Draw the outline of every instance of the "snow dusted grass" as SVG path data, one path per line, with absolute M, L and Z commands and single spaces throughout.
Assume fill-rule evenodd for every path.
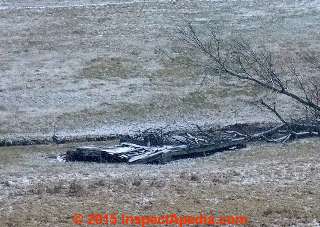
M 13 0 L 0 2 L 0 35 L 2 39 L 0 46 L 0 71 L 1 75 L 0 82 L 0 134 L 52 133 L 53 125 L 61 133 L 91 130 L 107 128 L 106 133 L 112 132 L 116 126 L 120 132 L 134 125 L 144 126 L 151 123 L 156 127 L 162 124 L 170 124 L 177 121 L 183 123 L 187 121 L 218 124 L 228 124 L 237 122 L 270 120 L 244 103 L 257 92 L 245 86 L 235 88 L 230 84 L 224 84 L 220 81 L 203 81 L 203 73 L 187 65 L 191 61 L 183 53 L 182 44 L 173 39 L 175 29 L 187 20 L 193 21 L 200 27 L 207 22 L 221 27 L 225 36 L 236 36 L 240 34 L 258 43 L 263 43 L 282 56 L 290 56 L 294 53 L 308 49 L 319 51 L 319 45 L 315 36 L 319 29 L 319 9 L 317 1 L 281 1 L 277 0 L 267 1 L 248 0 L 242 1 L 176 1 L 176 5 L 170 0 L 134 1 L 105 1 L 100 0 L 62 1 L 23 1 Z M 163 55 L 163 51 L 175 57 L 172 63 Z M 291 108 L 291 104 L 284 103 L 283 108 Z
M 104 80 L 108 81 L 114 79 L 127 79 L 131 77 L 137 76 L 142 73 L 141 68 L 142 66 L 138 63 L 132 60 L 124 58 L 116 57 L 112 57 L 110 58 L 99 58 L 93 59 L 85 65 L 81 72 L 80 77 L 90 79 L 97 79 Z
M 320 50 L 319 42 L 315 36 L 319 29 L 319 2 L 306 0 L 298 1 L 286 0 L 259 1 L 255 0 L 235 1 L 176 1 L 175 5 L 165 1 L 113 1 L 113 5 L 101 0 L 59 1 L 13 1 L 1 1 L 0 8 L 0 35 L 2 39 L 0 46 L 0 135 L 33 133 L 52 135 L 54 126 L 60 134 L 87 133 L 91 131 L 101 133 L 119 133 L 142 128 L 177 123 L 183 126 L 188 122 L 203 124 L 230 124 L 238 122 L 256 122 L 268 120 L 265 116 L 245 105 L 246 100 L 257 94 L 256 89 L 230 81 L 209 80 L 203 81 L 204 72 L 198 71 L 188 65 L 191 59 L 181 53 L 181 44 L 173 41 L 170 33 L 186 19 L 194 21 L 200 25 L 209 22 L 228 29 L 224 33 L 243 34 L 251 40 L 264 43 L 284 58 L 305 49 Z M 81 163 L 61 163 L 46 157 L 63 152 L 75 145 L 51 146 L 37 146 L 0 148 L 0 226 L 71 226 L 71 216 L 75 212 L 87 213 L 104 210 L 110 212 L 120 210 L 134 214 L 157 214 L 171 212 L 182 214 L 195 214 L 199 212 L 219 209 L 223 214 L 248 216 L 253 227 L 263 224 L 284 225 L 314 223 L 320 220 L 320 193 L 319 140 L 302 140 L 286 145 L 251 146 L 246 149 L 190 160 L 182 160 L 161 166 Z M 168 61 L 159 50 L 164 50 L 176 57 Z M 283 105 L 283 112 L 293 112 L 288 110 L 291 104 Z
M 74 145 L 0 148 L 1 163 L 0 172 L 0 226 L 71 226 L 71 217 L 74 212 L 80 212 L 86 214 L 103 211 L 121 211 L 132 214 L 159 214 L 175 212 L 179 214 L 196 214 L 201 211 L 206 211 L 219 209 L 220 214 L 231 215 L 246 215 L 251 219 L 250 226 L 257 226 L 263 224 L 287 225 L 298 224 L 314 226 L 315 222 L 320 220 L 319 194 L 320 180 L 320 164 L 318 148 L 320 144 L 317 139 L 297 141 L 286 145 L 253 145 L 241 150 L 226 152 L 203 158 L 181 160 L 162 165 L 136 165 L 114 164 L 80 163 L 62 163 L 46 157 L 65 150 Z

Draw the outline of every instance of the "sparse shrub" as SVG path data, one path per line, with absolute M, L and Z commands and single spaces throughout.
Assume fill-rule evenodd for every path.
M 184 171 L 180 173 L 179 176 L 181 179 L 187 179 L 188 177 L 188 172 Z
M 112 188 L 116 187 L 120 189 L 127 188 L 128 186 L 127 180 L 126 182 L 123 178 L 117 178 L 115 179 L 111 182 Z
M 91 185 L 90 183 L 88 187 L 91 188 L 97 188 L 106 186 L 106 181 L 103 179 L 99 179 L 101 180 L 94 181 Z
M 273 213 L 272 209 L 268 207 L 267 209 L 263 211 L 263 216 L 268 216 L 272 214 Z
M 3 185 L 7 187 L 10 187 L 11 185 L 9 181 L 7 180 L 3 182 Z
M 223 174 L 214 174 L 210 177 L 212 177 L 212 182 L 215 184 L 227 184 L 229 181 L 228 177 L 226 176 L 228 175 L 221 173 Z
M 32 194 L 39 195 L 43 194 L 46 190 L 46 186 L 42 183 L 38 183 L 34 185 L 33 185 L 31 189 L 31 190 L 28 191 Z
M 234 176 L 240 176 L 241 175 L 238 171 L 231 169 L 233 170 L 229 170 L 228 173 L 229 175 Z
M 139 177 L 135 177 L 132 183 L 132 185 L 137 187 L 141 185 L 142 183 L 142 179 Z
M 192 181 L 200 181 L 200 178 L 197 173 L 191 173 L 184 171 L 180 173 L 179 176 L 181 179 Z
M 192 173 L 190 177 L 190 180 L 193 181 L 200 181 L 200 178 L 196 173 Z
M 71 196 L 80 196 L 85 194 L 85 190 L 84 186 L 80 183 L 76 181 L 72 181 L 69 186 L 69 189 L 68 194 Z
M 46 188 L 46 193 L 53 194 L 57 194 L 62 192 L 63 186 L 62 182 L 57 182 L 59 183 L 54 183 L 54 185 L 52 186 L 48 185 Z
M 161 188 L 165 187 L 166 182 L 163 180 L 159 180 L 155 178 L 153 179 L 152 180 L 150 184 L 151 187 Z
M 105 180 L 103 179 L 101 179 L 97 181 L 96 184 L 98 186 L 105 186 L 106 184 Z
M 186 189 L 184 185 L 177 184 L 179 185 L 175 185 L 174 188 L 177 193 L 178 194 L 183 195 L 181 194 L 186 194 Z

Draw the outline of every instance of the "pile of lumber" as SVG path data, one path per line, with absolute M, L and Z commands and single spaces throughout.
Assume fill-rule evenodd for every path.
M 122 144 L 112 147 L 96 147 L 92 146 L 88 147 L 80 147 L 73 151 L 68 151 L 66 155 L 66 161 L 82 161 L 105 162 L 116 162 L 139 163 L 146 163 L 163 162 L 167 154 L 172 153 L 178 152 L 179 150 L 183 150 L 186 146 L 174 146 L 152 147 L 142 146 L 134 144 L 126 143 L 120 143 Z
M 190 158 L 209 155 L 214 153 L 232 149 L 237 149 L 246 147 L 247 143 L 256 141 L 275 142 L 275 143 L 284 142 L 299 138 L 319 136 L 320 132 L 320 127 L 317 125 L 293 124 L 289 125 L 285 124 L 277 125 L 243 125 L 234 125 L 225 127 L 221 129 L 214 129 L 205 130 L 198 127 L 196 131 L 171 131 L 165 132 L 162 130 L 149 130 L 130 136 L 125 136 L 120 139 L 120 144 L 112 147 L 89 146 L 83 147 L 79 147 L 74 150 L 68 151 L 64 156 L 66 161 L 103 162 L 121 162 L 135 164 L 165 163 L 171 161 L 183 158 Z
M 107 148 L 94 146 L 86 147 L 79 147 L 74 150 L 68 151 L 65 156 L 66 161 L 102 162 L 123 162 L 131 164 L 162 164 L 171 161 L 183 158 L 187 158 L 205 156 L 226 150 L 243 148 L 247 145 L 240 141 L 236 141 L 226 144 L 202 144 L 189 146 L 187 145 L 172 145 L 157 147 L 152 147 L 126 143 L 122 143 L 116 146 Z

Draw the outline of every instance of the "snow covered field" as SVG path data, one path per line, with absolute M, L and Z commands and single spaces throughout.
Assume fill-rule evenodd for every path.
M 310 50 L 320 53 L 320 0 L 314 0 L 152 0 L 147 1 L 97 0 L 0 0 L 0 137 L 22 135 L 52 136 L 53 134 L 124 133 L 134 130 L 171 124 L 175 127 L 184 127 L 195 123 L 221 125 L 243 122 L 273 121 L 272 117 L 253 108 L 246 102 L 261 92 L 254 88 L 228 80 L 210 79 L 203 81 L 204 73 L 183 63 L 189 63 L 192 59 L 184 53 L 184 46 L 174 38 L 177 26 L 181 26 L 192 20 L 201 31 L 208 23 L 220 28 L 225 37 L 243 36 L 258 45 L 263 43 L 282 59 L 299 56 L 302 51 Z M 181 160 L 163 165 L 137 165 L 59 162 L 52 157 L 80 144 L 7 147 L 0 147 L 0 226 L 72 226 L 71 219 L 74 212 L 122 211 L 140 215 L 149 214 L 159 214 L 170 211 L 183 215 L 218 209 L 227 215 L 247 215 L 251 226 L 319 226 L 320 216 L 319 186 L 320 180 L 319 139 L 306 139 L 287 144 L 252 144 L 247 148 L 202 158 Z M 295 107 L 286 100 L 275 100 L 282 102 L 280 110 L 295 115 Z M 303 64 L 298 61 L 296 69 L 302 69 Z M 170 61 L 165 53 L 173 56 Z
M 231 36 L 239 33 L 259 43 L 264 43 L 282 56 L 289 55 L 309 48 L 315 51 L 319 50 L 320 1 L 255 1 L 251 0 L 243 1 L 110 1 L 87 0 L 75 1 L 0 1 L 0 101 L 0 135 L 19 134 L 52 134 L 55 129 L 57 133 L 119 133 L 134 129 L 171 124 L 185 125 L 189 122 L 204 124 L 227 124 L 245 121 L 267 121 L 271 119 L 253 109 L 244 102 L 257 92 L 245 86 L 232 87 L 232 83 L 211 80 L 201 86 L 202 76 L 192 68 L 179 65 L 177 61 L 170 62 L 161 52 L 181 53 L 181 44 L 170 38 L 175 34 L 176 27 L 188 20 L 194 21 L 200 25 L 208 22 L 221 27 Z

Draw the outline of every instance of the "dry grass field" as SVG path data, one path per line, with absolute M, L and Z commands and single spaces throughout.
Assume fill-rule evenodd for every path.
M 244 85 L 233 88 L 235 83 L 231 81 L 208 80 L 203 83 L 203 72 L 183 65 L 191 60 L 184 56 L 181 43 L 173 39 L 178 26 L 185 25 L 185 21 L 192 21 L 200 30 L 210 24 L 219 28 L 226 37 L 237 37 L 241 36 L 259 44 L 264 44 L 282 57 L 293 56 L 307 49 L 318 52 L 320 48 L 318 40 L 319 32 L 319 1 L 274 0 L 268 1 L 253 0 L 237 1 L 162 0 L 134 1 L 119 0 L 109 1 L 93 0 L 69 1 L 46 0 L 38 1 L 5 0 L 0 2 L 0 74 L 0 135 L 15 134 L 52 134 L 54 127 L 60 133 L 86 133 L 90 132 L 107 133 L 125 132 L 129 130 L 176 123 L 182 125 L 188 122 L 203 124 L 228 124 L 240 122 L 270 121 L 269 117 L 247 105 L 246 101 L 257 93 Z M 170 62 L 163 51 L 177 57 Z M 293 105 L 284 103 L 283 108 L 289 108 Z
M 174 38 L 177 27 L 190 20 L 202 32 L 207 24 L 216 25 L 226 38 L 243 36 L 257 45 L 263 44 L 283 60 L 298 57 L 302 51 L 310 50 L 319 54 L 320 0 L 148 0 L 143 1 L 113 0 L 1 0 L 0 5 L 0 136 L 52 136 L 54 132 L 61 135 L 128 133 L 134 130 L 169 125 L 188 126 L 192 123 L 219 125 L 242 123 L 273 121 L 272 117 L 248 105 L 247 101 L 260 92 L 254 88 L 228 80 L 209 79 L 204 81 L 205 72 L 185 65 L 194 59 L 184 53 L 184 46 Z M 221 215 L 246 215 L 250 220 L 249 226 L 320 226 L 320 170 L 319 139 L 305 139 L 288 144 L 268 145 L 255 144 L 237 151 L 230 151 L 203 158 L 181 160 L 163 165 L 137 165 L 57 162 L 54 156 L 80 144 L 9 147 L 0 147 L 0 227 L 27 226 L 72 226 L 71 218 L 73 213 L 109 212 L 120 211 L 136 215 L 174 213 L 183 215 L 218 209 Z M 290 102 L 282 99 L 280 111 L 293 115 L 296 109 Z M 303 69 L 303 64 L 298 61 L 296 68 L 308 75 L 314 73 Z
M 253 145 L 241 150 L 225 152 L 202 158 L 181 160 L 162 165 L 138 165 L 83 163 L 64 163 L 47 157 L 58 154 L 74 145 L 54 146 L 40 146 L 0 148 L 1 157 L 0 164 L 0 226 L 72 226 L 72 213 L 78 213 L 89 214 L 93 212 L 116 212 L 138 215 L 157 215 L 171 213 L 176 213 L 180 215 L 195 215 L 202 211 L 208 213 L 212 209 L 215 215 L 218 209 L 219 215 L 246 215 L 250 220 L 249 226 L 318 226 L 320 218 L 320 196 L 319 192 L 320 182 L 320 168 L 319 143 L 318 139 L 297 141 L 286 145 Z

